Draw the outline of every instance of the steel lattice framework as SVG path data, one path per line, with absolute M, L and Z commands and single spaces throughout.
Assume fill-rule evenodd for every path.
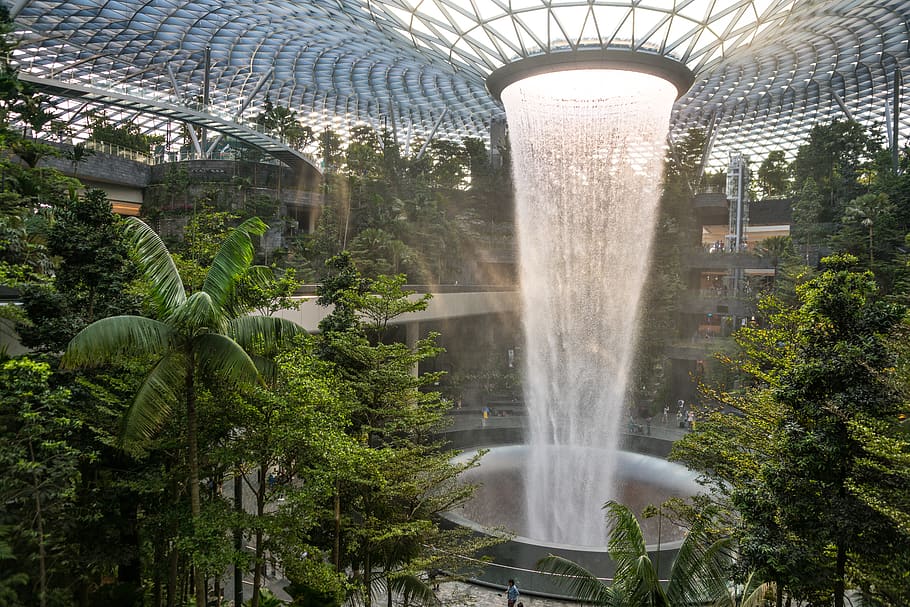
M 291 108 L 316 130 L 328 126 L 343 133 L 356 123 L 395 129 L 403 146 L 438 129 L 445 137 L 488 136 L 491 120 L 502 118 L 502 110 L 485 89 L 485 78 L 497 68 L 525 57 L 595 48 L 634 50 L 674 58 L 697 74 L 694 87 L 676 103 L 673 126 L 676 137 L 691 127 L 708 128 L 714 139 L 711 165 L 722 165 L 730 149 L 760 155 L 778 148 L 792 153 L 814 123 L 846 118 L 884 125 L 889 137 L 904 143 L 910 132 L 910 120 L 899 111 L 906 94 L 899 74 L 910 66 L 910 1 L 895 0 L 255 0 L 13 0 L 11 9 L 24 41 L 17 53 L 21 72 L 59 94 L 68 86 L 99 93 L 58 104 L 77 128 L 83 111 L 116 101 L 119 119 L 130 119 L 149 130 L 164 131 L 176 105 L 238 123 L 249 122 L 267 100 Z M 160 115 L 153 110 L 157 104 L 170 110 Z

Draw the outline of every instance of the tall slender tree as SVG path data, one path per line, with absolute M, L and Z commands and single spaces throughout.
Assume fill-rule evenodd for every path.
M 130 218 L 127 230 L 137 264 L 147 282 L 153 305 L 153 317 L 127 315 L 110 317 L 92 323 L 73 338 L 63 357 L 63 366 L 71 368 L 87 367 L 116 362 L 122 356 L 138 356 L 154 361 L 123 420 L 123 443 L 126 448 L 137 452 L 181 402 L 185 406 L 187 454 L 191 510 L 194 521 L 200 516 L 199 461 L 197 440 L 198 422 L 196 399 L 196 382 L 213 381 L 222 384 L 254 383 L 260 378 L 257 366 L 246 350 L 255 345 L 270 348 L 304 330 L 292 322 L 273 317 L 248 315 L 234 294 L 243 276 L 264 276 L 263 272 L 251 267 L 254 251 L 251 236 L 263 234 L 267 227 L 258 217 L 247 220 L 228 234 L 215 256 L 200 290 L 188 296 L 172 258 L 159 236 L 141 220 Z M 206 603 L 203 571 L 196 571 L 194 577 L 197 607 L 204 607 Z
M 751 569 L 776 582 L 796 598 L 843 607 L 847 588 L 861 587 L 885 605 L 906 605 L 906 591 L 876 572 L 910 570 L 908 529 L 893 504 L 906 504 L 908 480 L 905 460 L 910 445 L 898 422 L 906 400 L 896 375 L 899 361 L 891 343 L 906 310 L 882 300 L 871 272 L 851 271 L 858 258 L 847 255 L 824 258 L 825 272 L 797 287 L 798 305 L 790 306 L 769 298 L 763 308 L 763 326 L 745 328 L 736 334 L 743 351 L 733 362 L 742 373 L 739 391 L 714 395 L 743 413 L 739 416 L 716 413 L 674 446 L 673 456 L 705 474 L 706 484 L 728 499 L 742 519 L 737 529 L 740 553 Z

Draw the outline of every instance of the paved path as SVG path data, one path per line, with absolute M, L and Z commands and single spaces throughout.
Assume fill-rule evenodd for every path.
M 471 584 L 456 582 L 441 583 L 438 595 L 444 607 L 507 607 L 505 595 L 505 588 L 498 590 Z M 580 607 L 578 603 L 538 597 L 522 594 L 519 599 L 526 607 Z

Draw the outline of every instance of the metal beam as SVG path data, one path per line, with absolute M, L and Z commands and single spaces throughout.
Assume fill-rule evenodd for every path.
M 699 185 L 703 177 L 706 166 L 711 153 L 716 136 L 716 123 L 718 111 L 716 109 L 712 114 L 707 129 L 707 133 L 708 138 L 705 143 L 705 147 L 699 164 L 697 176 L 695 181 L 695 185 Z M 690 185 L 690 189 L 692 189 L 691 184 Z
M 891 145 L 891 152 L 893 168 L 896 174 L 899 170 L 899 146 L 901 101 L 902 73 L 899 67 L 895 69 L 893 87 L 893 100 L 892 98 L 893 108 L 891 113 L 892 125 L 891 130 L 892 134 Z
M 112 91 L 98 89 L 85 85 L 44 78 L 21 72 L 19 78 L 50 94 L 95 103 L 100 103 L 159 116 L 175 122 L 184 122 L 205 127 L 213 131 L 218 131 L 254 146 L 291 167 L 308 170 L 321 174 L 322 170 L 314 158 L 273 138 L 258 132 L 251 128 L 220 117 L 157 99 L 149 99 Z
M 188 122 L 184 121 L 184 125 L 186 126 L 197 154 L 201 157 L 203 156 L 203 150 L 195 131 L 194 126 Z M 177 100 L 182 100 L 183 96 L 180 88 L 178 84 L 172 68 L 169 63 L 167 66 L 167 73 Z
M 202 108 L 203 112 L 208 112 L 209 107 L 210 95 L 211 59 L 211 46 L 206 46 L 204 50 L 204 71 Z M 207 148 L 206 142 L 207 138 L 207 129 L 202 127 L 201 148 Z
M 183 98 L 182 92 L 178 84 L 174 73 L 172 68 L 169 63 L 166 67 L 170 82 L 174 91 L 175 99 L 180 100 Z
M 240 107 L 234 116 L 234 121 L 239 122 L 242 115 L 259 92 L 267 80 L 271 77 L 274 72 L 274 65 L 263 74 L 248 96 L 242 102 Z M 213 139 L 206 152 L 206 156 L 210 157 L 214 149 L 223 137 L 223 134 L 218 133 Z
M 837 92 L 832 89 L 831 93 L 835 101 L 850 122 L 855 121 L 852 113 L 846 105 L 843 100 Z
M 444 118 L 447 113 L 447 109 L 444 109 L 443 112 L 435 124 L 429 136 L 426 141 L 421 148 L 416 158 L 415 157 L 415 162 L 419 162 L 422 158 L 428 146 L 434 137 Z
M 15 19 L 22 10 L 29 4 L 31 0 L 16 0 L 16 2 L 10 7 L 9 11 L 11 19 Z

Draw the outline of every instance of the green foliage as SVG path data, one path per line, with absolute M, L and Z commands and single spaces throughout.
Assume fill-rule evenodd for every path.
M 859 255 L 864 248 L 869 260 L 869 268 L 873 269 L 875 261 L 875 235 L 879 237 L 879 248 L 881 248 L 881 241 L 888 242 L 887 234 L 893 225 L 894 206 L 889 200 L 887 195 L 883 193 L 874 194 L 870 192 L 848 202 L 841 218 L 841 230 L 831 238 L 840 251 Z M 880 252 L 879 257 L 890 257 L 890 250 Z
M 107 143 L 116 146 L 150 155 L 154 146 L 163 143 L 166 139 L 161 135 L 150 135 L 142 133 L 138 125 L 131 121 L 121 124 L 113 124 L 103 111 L 99 111 L 89 114 L 91 133 L 90 138 L 96 141 Z
M 301 123 L 295 111 L 283 106 L 275 106 L 267 95 L 263 110 L 255 119 L 256 124 L 263 128 L 266 132 L 275 136 L 279 139 L 299 149 L 305 149 L 314 139 L 314 134 L 312 128 Z
M 16 562 L 3 574 L 10 577 L 10 583 L 22 581 L 23 575 L 28 577 L 28 586 L 19 589 L 21 603 L 47 605 L 57 586 L 54 582 L 70 573 L 64 558 L 66 531 L 73 522 L 69 514 L 74 501 L 76 485 L 79 481 L 79 460 L 82 455 L 67 442 L 78 429 L 81 423 L 67 413 L 69 391 L 51 386 L 49 365 L 24 358 L 5 362 L 0 367 L 0 425 L 4 430 L 4 440 L 0 442 L 0 496 L 3 506 L 1 523 L 9 529 L 7 540 Z
M 23 344 L 38 351 L 54 353 L 61 352 L 76 333 L 95 319 L 133 311 L 139 304 L 128 295 L 127 286 L 133 278 L 132 269 L 129 265 L 122 220 L 112 213 L 110 204 L 103 191 L 92 189 L 80 198 L 69 199 L 58 208 L 56 219 L 49 229 L 48 251 L 58 260 L 53 282 L 31 285 L 23 289 L 22 300 L 29 322 L 19 324 L 17 328 Z
M 259 592 L 259 596 L 258 603 L 259 607 L 283 607 L 286 603 L 282 601 L 270 591 L 266 589 L 261 589 Z M 251 601 L 244 604 L 248 607 L 253 604 Z
M 543 559 L 537 566 L 544 571 L 555 574 L 553 580 L 565 589 L 575 600 L 607 607 L 665 607 L 694 604 L 728 605 L 732 607 L 737 603 L 727 589 L 730 558 L 727 539 L 714 540 L 708 530 L 707 521 L 699 520 L 686 536 L 669 568 L 668 583 L 663 585 L 658 571 L 647 552 L 641 529 L 635 516 L 626 506 L 610 501 L 604 506 L 610 531 L 608 551 L 615 566 L 613 584 L 608 585 L 587 570 L 567 559 L 552 555 Z
M 901 590 L 875 572 L 908 566 L 907 529 L 893 516 L 894 508 L 881 501 L 880 487 L 892 487 L 894 504 L 904 502 L 910 482 L 905 464 L 889 468 L 886 462 L 899 462 L 910 446 L 897 420 L 904 401 L 895 378 L 895 351 L 887 346 L 903 315 L 903 309 L 881 301 L 872 273 L 851 271 L 855 256 L 827 257 L 825 272 L 797 287 L 798 307 L 792 308 L 770 298 L 763 303 L 764 326 L 743 328 L 735 335 L 743 351 L 730 362 L 743 374 L 742 391 L 713 394 L 716 399 L 740 410 L 742 415 L 714 414 L 674 446 L 673 456 L 702 472 L 715 497 L 735 509 L 742 518 L 736 534 L 745 564 L 795 597 L 843 605 L 844 589 L 857 585 L 889 605 L 907 602 Z
M 349 591 L 369 605 L 378 587 L 390 588 L 416 603 L 437 600 L 420 575 L 429 570 L 454 568 L 454 562 L 445 567 L 449 555 L 475 550 L 486 541 L 473 539 L 463 530 L 444 530 L 438 524 L 436 516 L 465 502 L 473 492 L 473 487 L 454 482 L 462 471 L 476 464 L 476 458 L 461 464 L 452 464 L 453 453 L 443 448 L 435 438 L 445 423 L 444 415 L 449 404 L 427 388 L 439 379 L 439 373 L 415 374 L 419 362 L 438 353 L 433 335 L 417 341 L 413 348 L 389 340 L 390 323 L 408 313 L 425 308 L 427 297 L 412 300 L 402 288 L 404 277 L 383 278 L 365 283 L 345 256 L 335 259 L 339 278 L 322 294 L 326 303 L 335 301 L 337 316 L 322 335 L 322 353 L 337 365 L 338 371 L 350 391 L 352 407 L 346 432 L 351 439 L 344 466 L 336 469 L 334 492 L 338 515 L 326 508 L 325 528 L 334 530 L 330 551 L 336 571 L 350 570 Z
M 201 507 L 198 444 L 197 381 L 216 383 L 225 387 L 251 384 L 259 380 L 259 370 L 249 354 L 254 348 L 269 352 L 301 331 L 297 325 L 277 318 L 245 315 L 248 310 L 237 297 L 237 287 L 242 276 L 249 272 L 253 257 L 252 235 L 262 234 L 267 226 L 256 218 L 248 220 L 227 234 L 215 254 L 199 291 L 188 296 L 174 262 L 160 238 L 141 220 L 130 218 L 128 234 L 136 261 L 148 285 L 157 318 L 134 316 L 117 316 L 96 321 L 81 331 L 69 344 L 62 362 L 69 368 L 82 368 L 115 363 L 127 356 L 145 358 L 153 363 L 124 418 L 124 444 L 135 452 L 141 452 L 166 420 L 181 404 L 185 405 L 188 478 L 194 538 L 215 537 L 206 529 Z M 190 549 L 192 560 L 200 566 L 213 566 L 206 559 L 214 553 L 210 549 Z M 205 606 L 205 591 L 201 576 L 196 576 L 196 605 Z
M 872 135 L 859 123 L 847 121 L 835 121 L 829 124 L 817 124 L 810 132 L 808 142 L 800 147 L 793 165 L 795 187 L 801 190 L 809 179 L 813 180 L 818 188 L 821 198 L 820 221 L 825 222 L 833 221 L 842 214 L 844 204 L 863 193 L 864 186 L 875 174 L 877 169 L 875 162 L 878 152 L 883 148 L 879 138 Z
M 790 168 L 786 160 L 784 152 L 780 150 L 775 150 L 770 152 L 757 171 L 758 183 L 762 198 L 782 197 L 789 189 L 790 183 Z

